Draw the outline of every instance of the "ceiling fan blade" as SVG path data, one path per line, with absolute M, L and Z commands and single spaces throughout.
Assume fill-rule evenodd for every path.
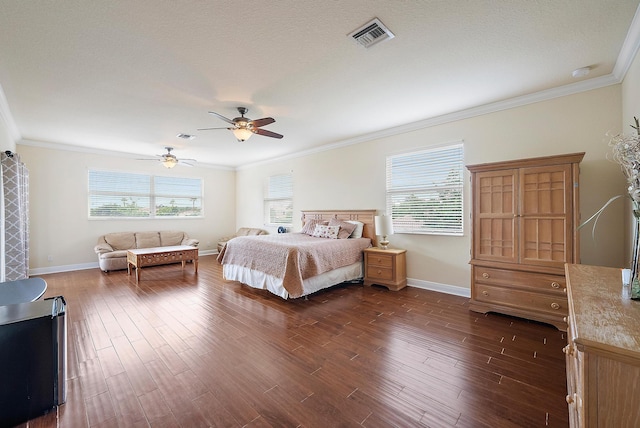
M 250 122 L 252 123 L 254 127 L 258 128 L 275 122 L 275 119 L 274 119 L 270 117 L 266 117 L 266 118 L 257 119 Z
M 196 129 L 199 131 L 208 130 L 227 129 L 231 129 L 233 128 L 223 127 L 214 127 L 212 128 L 200 128 Z
M 233 126 L 234 122 L 232 120 L 225 117 L 215 112 L 211 111 L 207 112 L 211 114 L 212 114 L 218 117 L 226 122 L 232 124 Z
M 280 139 L 284 138 L 283 137 L 283 135 L 270 131 L 258 128 L 259 129 L 255 129 L 254 133 L 255 133 L 259 135 Z
M 178 165 L 186 166 L 189 167 L 193 167 L 194 165 L 188 162 L 183 162 L 181 159 L 178 163 Z

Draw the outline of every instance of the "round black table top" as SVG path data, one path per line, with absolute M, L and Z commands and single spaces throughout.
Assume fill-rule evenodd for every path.
M 20 280 L 4 282 L 0 283 L 0 306 L 30 302 L 37 300 L 45 293 L 47 286 L 46 282 L 41 278 L 29 278 Z

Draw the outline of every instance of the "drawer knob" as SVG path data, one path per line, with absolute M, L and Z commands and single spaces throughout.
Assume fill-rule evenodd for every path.
M 482 277 L 486 279 L 490 277 L 489 273 L 485 272 L 482 274 Z
M 486 291 L 482 291 L 482 293 L 484 296 L 488 296 L 489 294 L 489 292 L 485 290 Z
M 563 317 L 563 321 L 568 324 L 568 320 L 567 317 Z
M 552 309 L 557 310 L 561 307 L 560 306 L 558 303 L 554 302 L 552 303 L 550 304 L 552 305 L 550 305 Z
M 381 263 L 382 261 L 381 257 L 380 259 L 379 257 L 377 260 L 377 263 Z
M 569 404 L 574 404 L 575 402 L 575 394 L 570 394 L 566 396 L 566 402 Z
M 554 281 L 554 282 L 551 283 L 551 287 L 557 289 L 561 288 L 559 283 Z
M 379 269 L 377 272 L 378 275 L 381 275 L 382 273 L 381 269 L 380 271 Z

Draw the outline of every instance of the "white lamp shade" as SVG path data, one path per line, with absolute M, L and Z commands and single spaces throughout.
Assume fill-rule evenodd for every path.
M 163 162 L 162 160 L 163 165 L 167 168 L 172 168 L 178 163 L 176 159 L 172 158 L 166 158 Z
M 374 222 L 376 231 L 376 235 L 384 236 L 388 236 L 394 234 L 392 217 L 387 215 L 380 216 L 374 216 Z
M 245 141 L 250 138 L 253 134 L 254 133 L 250 130 L 245 128 L 237 128 L 232 131 L 235 137 L 240 141 Z

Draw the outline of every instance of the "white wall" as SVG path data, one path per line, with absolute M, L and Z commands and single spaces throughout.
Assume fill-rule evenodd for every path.
M 178 166 L 170 170 L 164 168 L 157 162 L 144 162 L 129 158 L 44 148 L 18 143 L 17 150 L 29 170 L 30 178 L 30 267 L 32 271 L 43 273 L 51 271 L 85 267 L 89 264 L 97 264 L 97 257 L 93 250 L 99 236 L 107 232 L 162 230 L 181 230 L 200 240 L 200 249 L 204 251 L 215 249 L 218 238 L 235 231 L 235 171 L 198 167 L 191 168 Z M 202 178 L 205 195 L 203 205 L 205 217 L 197 219 L 88 220 L 88 169 L 97 169 Z M 52 255 L 52 261 L 47 260 Z
M 4 116 L 0 113 L 0 151 L 4 152 L 8 150 L 12 152 L 16 150 L 16 145 L 14 140 L 12 137 L 7 124 Z
M 309 209 L 375 209 L 385 212 L 385 156 L 457 141 L 464 140 L 466 164 L 472 164 L 586 151 L 581 167 L 580 197 L 582 217 L 586 219 L 611 197 L 624 191 L 624 181 L 617 165 L 607 160 L 608 147 L 606 134 L 620 132 L 621 103 L 621 84 L 440 125 L 340 148 L 240 169 L 237 173 L 236 211 L 238 226 L 262 223 L 262 190 L 269 175 L 293 172 L 295 231 L 300 229 L 299 211 Z M 407 249 L 407 269 L 411 284 L 434 283 L 469 289 L 470 221 L 466 215 L 464 237 L 397 234 L 389 238 L 393 246 Z M 621 203 L 606 211 L 600 221 L 593 241 L 590 229 L 582 231 L 582 263 L 622 267 L 624 262 L 623 227 L 624 210 Z M 470 212 L 469 183 L 465 182 L 466 213 Z
M 634 117 L 640 118 L 640 55 L 636 55 L 635 59 L 632 63 L 626 75 L 622 84 L 622 104 L 621 127 L 623 133 L 631 135 L 637 132 L 629 126 L 634 124 Z M 630 201 L 626 199 L 626 221 L 625 246 L 628 263 L 630 263 L 633 232 L 632 225 L 632 209 Z

